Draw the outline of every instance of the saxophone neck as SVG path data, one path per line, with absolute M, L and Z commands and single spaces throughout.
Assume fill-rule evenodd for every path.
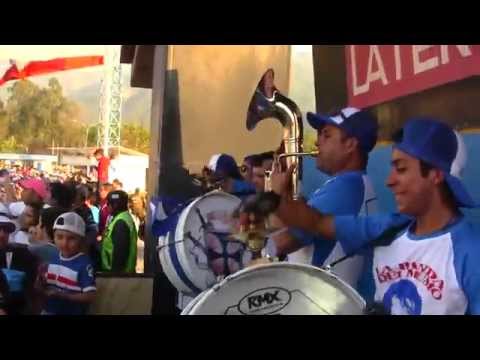
M 295 157 L 310 156 L 314 156 L 318 155 L 318 151 L 311 151 L 309 152 L 294 152 L 281 154 L 279 155 L 279 159 L 295 156 Z

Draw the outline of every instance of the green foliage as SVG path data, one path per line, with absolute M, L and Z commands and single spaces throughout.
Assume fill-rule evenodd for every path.
M 150 135 L 148 131 L 140 125 L 129 123 L 123 123 L 121 130 L 121 145 L 125 147 L 129 148 L 148 154 L 150 146 Z
M 62 86 L 56 78 L 50 78 L 47 87 L 40 87 L 28 80 L 17 81 L 7 89 L 7 101 L 0 101 L 0 152 L 49 153 L 52 146 L 73 147 L 96 146 L 98 130 L 96 125 L 88 125 L 80 121 L 81 106 L 77 103 L 64 96 Z M 143 152 L 149 153 L 150 137 L 148 131 L 138 125 L 131 124 L 123 124 L 121 131 L 121 145 Z
M 62 87 L 56 78 L 51 78 L 47 87 L 41 88 L 28 80 L 21 80 L 14 83 L 8 90 L 8 100 L 0 106 L 0 124 L 2 128 L 0 134 L 3 148 L 28 152 L 35 152 L 46 153 L 51 145 L 60 146 L 83 146 L 83 124 L 78 121 L 79 108 L 77 104 L 63 96 Z

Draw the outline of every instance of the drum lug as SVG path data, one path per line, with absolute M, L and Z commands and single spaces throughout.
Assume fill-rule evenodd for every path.
M 321 269 L 330 273 L 331 273 L 331 268 L 333 268 L 329 265 L 325 265 L 319 268 L 321 268 Z

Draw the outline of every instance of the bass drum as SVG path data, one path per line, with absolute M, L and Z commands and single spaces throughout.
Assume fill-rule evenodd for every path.
M 235 209 L 239 206 L 241 201 L 237 197 L 221 191 L 213 191 L 194 200 L 183 210 L 179 218 L 175 231 L 169 233 L 164 237 L 159 237 L 159 256 L 163 271 L 177 290 L 191 296 L 195 296 L 216 284 L 219 280 L 244 268 L 251 259 L 251 254 L 243 243 L 231 237 L 231 231 L 234 225 L 232 215 Z
M 286 263 L 274 263 L 245 269 L 224 279 L 224 280 L 196 298 L 181 314 L 188 315 L 265 315 L 270 314 L 283 315 L 363 315 L 366 307 L 365 302 L 357 292 L 347 284 L 331 273 L 309 265 Z

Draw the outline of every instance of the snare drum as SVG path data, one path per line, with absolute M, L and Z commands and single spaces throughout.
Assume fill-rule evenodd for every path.
M 221 191 L 213 191 L 193 201 L 182 211 L 174 232 L 170 232 L 164 237 L 159 237 L 159 255 L 163 270 L 173 285 L 181 292 L 194 296 L 211 287 L 221 279 L 242 269 L 251 261 L 251 254 L 243 243 L 230 237 L 233 226 L 232 212 L 240 205 L 240 201 L 237 197 Z
M 196 298 L 192 302 L 181 314 L 188 315 L 265 315 L 269 314 L 308 315 L 363 315 L 366 306 L 365 302 L 357 292 L 347 284 L 331 273 L 309 265 L 286 263 L 274 263 L 267 265 L 262 265 L 242 270 L 228 277 Z

